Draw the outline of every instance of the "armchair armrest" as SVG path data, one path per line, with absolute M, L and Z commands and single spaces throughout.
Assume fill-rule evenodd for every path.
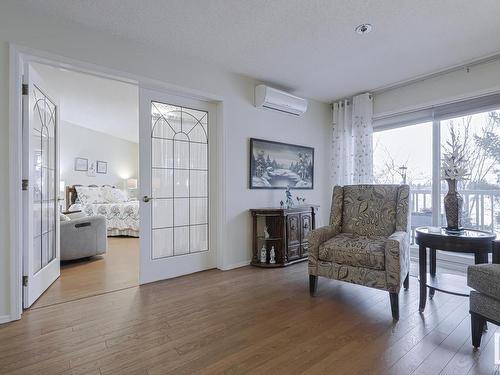
M 500 280 L 500 264 L 476 264 L 468 266 L 467 271 L 467 285 L 479 292 L 498 300 L 500 299 L 500 291 L 498 287 Z
M 61 260 L 71 260 L 104 253 L 107 251 L 107 231 L 106 218 L 102 216 L 94 216 L 90 217 L 85 217 L 61 222 L 60 227 L 60 238 Z
M 319 247 L 320 245 L 336 235 L 340 232 L 339 228 L 336 226 L 325 226 L 314 230 L 310 233 L 309 242 L 309 248 L 308 267 L 310 275 L 317 275 L 317 267 L 319 252 Z
M 409 271 L 410 264 L 409 263 L 410 258 L 409 253 L 409 233 L 405 231 L 395 231 L 387 240 L 385 246 L 385 259 L 386 281 L 389 292 L 398 293 L 400 289 L 401 285 Z

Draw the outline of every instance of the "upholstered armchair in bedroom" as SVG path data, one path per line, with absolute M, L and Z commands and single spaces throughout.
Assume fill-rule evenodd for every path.
M 409 186 L 405 185 L 352 185 L 334 187 L 329 225 L 312 231 L 309 241 L 309 278 L 311 295 L 315 295 L 319 276 L 366 286 L 387 291 L 389 291 L 392 315 L 395 320 L 399 320 L 399 292 L 403 283 L 406 290 L 409 285 Z

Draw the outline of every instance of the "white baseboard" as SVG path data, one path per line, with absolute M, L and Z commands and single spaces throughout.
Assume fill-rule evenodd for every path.
M 2 324 L 10 322 L 14 320 L 15 319 L 12 319 L 10 315 L 2 315 L 4 316 L 0 316 L 0 324 Z
M 446 269 L 452 271 L 456 273 L 461 273 L 465 274 L 468 266 L 474 264 L 474 256 L 470 254 L 458 253 L 454 253 L 438 251 L 436 253 L 436 263 L 437 269 Z M 410 255 L 411 261 L 418 264 L 419 258 L 418 252 L 418 248 L 412 247 L 410 251 Z
M 227 265 L 226 265 L 219 267 L 219 269 L 225 271 L 229 270 L 246 266 L 250 265 L 251 261 L 252 260 L 247 260 L 240 262 Z

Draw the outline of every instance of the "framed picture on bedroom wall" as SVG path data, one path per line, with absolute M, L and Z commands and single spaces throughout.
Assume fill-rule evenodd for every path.
M 250 189 L 286 189 L 288 185 L 292 189 L 314 189 L 314 148 L 310 147 L 252 138 L 250 140 L 250 158 L 249 185 Z
M 97 163 L 96 168 L 97 173 L 104 174 L 108 173 L 107 172 L 107 162 L 102 161 L 98 161 L 97 160 L 96 165 Z
M 88 159 L 84 158 L 79 158 L 78 156 L 75 160 L 74 170 L 77 171 L 84 171 L 84 172 L 88 171 Z

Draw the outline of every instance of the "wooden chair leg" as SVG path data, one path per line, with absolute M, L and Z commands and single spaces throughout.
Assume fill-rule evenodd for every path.
M 318 276 L 313 275 L 309 275 L 309 283 L 310 295 L 313 296 L 316 294 L 318 281 Z
M 399 294 L 397 293 L 390 293 L 390 299 L 392 315 L 394 320 L 399 320 Z
M 405 290 L 408 290 L 409 288 L 409 272 L 408 272 L 404 281 L 403 285 Z
M 472 339 L 472 343 L 475 349 L 480 347 L 480 345 L 484 327 L 486 320 L 481 316 L 477 314 L 473 313 L 471 313 L 471 323 Z

